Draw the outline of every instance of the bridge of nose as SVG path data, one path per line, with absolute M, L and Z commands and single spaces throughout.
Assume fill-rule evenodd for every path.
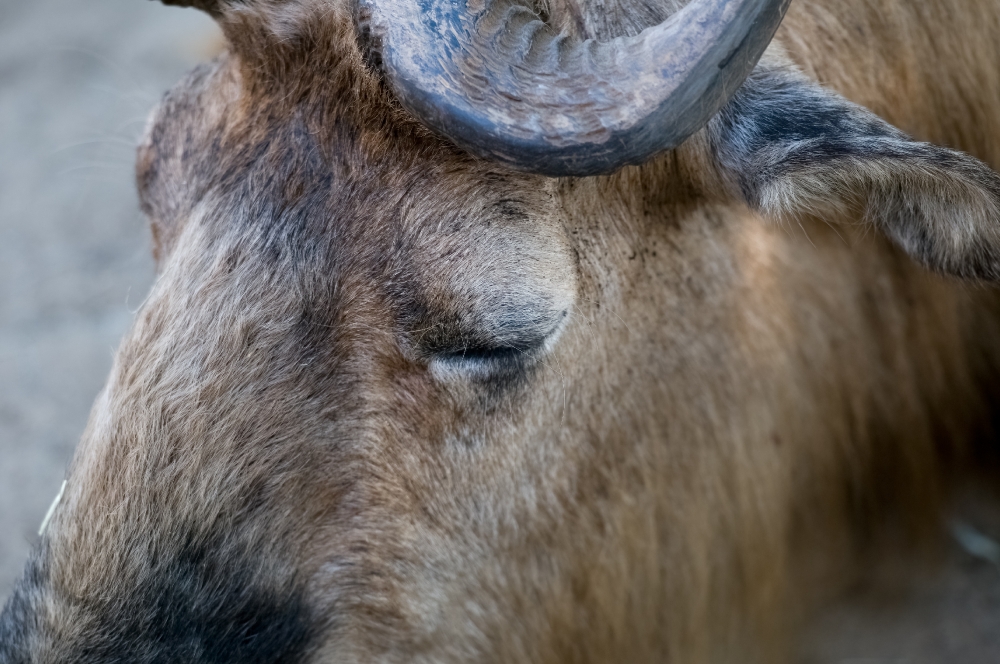
M 302 275 L 264 264 L 235 239 L 206 237 L 211 225 L 187 225 L 134 326 L 121 346 L 107 389 L 98 402 L 69 476 L 69 488 L 35 563 L 4 620 L 3 635 L 26 633 L 18 638 L 32 654 L 9 661 L 107 662 L 110 658 L 160 662 L 297 662 L 316 628 L 307 587 L 312 562 L 305 557 L 312 535 L 335 521 L 339 503 L 358 478 L 344 471 L 350 448 L 362 434 L 358 427 L 365 392 L 357 377 L 364 359 L 337 321 L 335 308 L 322 301 L 321 285 L 302 287 Z

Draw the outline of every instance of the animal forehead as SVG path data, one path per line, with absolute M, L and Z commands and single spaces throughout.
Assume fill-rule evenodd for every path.
M 408 246 L 407 259 L 410 267 L 423 273 L 428 281 L 449 284 L 456 289 L 473 288 L 482 277 L 507 283 L 533 276 L 542 281 L 563 279 L 568 257 L 567 241 L 554 199 L 527 185 L 519 188 L 493 185 L 479 188 L 464 200 L 449 199 L 447 191 L 420 200 L 404 211 L 401 231 Z
M 361 274 L 392 283 L 406 283 L 435 302 L 481 303 L 498 295 L 572 291 L 573 271 L 551 180 L 509 172 L 475 160 L 427 131 L 394 104 L 357 55 L 354 39 L 289 39 L 270 49 L 247 39 L 268 20 L 266 39 L 274 39 L 274 15 L 251 8 L 229 13 L 223 23 L 233 44 L 232 52 L 197 70 L 171 92 L 160 107 L 139 153 L 139 189 L 158 234 L 168 240 L 202 202 L 209 201 L 214 211 L 203 218 L 221 234 L 243 233 L 275 256 L 296 256 L 299 269 L 325 271 L 330 275 Z M 306 67 L 310 73 L 322 72 L 321 81 L 298 81 L 300 67 L 284 76 L 262 75 L 253 58 L 269 57 L 269 67 L 309 50 L 328 54 L 331 67 Z M 321 15 L 327 26 L 353 30 L 334 6 Z M 286 3 L 301 9 L 286 29 L 312 20 L 305 3 Z
M 545 316 L 544 311 L 567 309 L 573 296 L 576 276 L 572 253 L 555 199 L 547 194 L 543 183 L 498 184 L 494 182 L 468 191 L 464 200 L 433 191 L 404 206 L 400 226 L 401 250 L 400 263 L 389 279 L 395 300 L 410 306 L 410 314 L 420 319 L 441 315 L 469 320 L 478 318 L 492 328 L 526 316 Z M 434 321 L 420 320 L 421 324 Z
M 226 55 L 214 64 L 199 68 L 170 92 L 155 112 L 139 150 L 137 177 L 144 208 L 158 225 L 172 226 L 191 214 L 194 207 L 206 199 L 224 199 L 227 206 L 242 213 L 227 215 L 230 220 L 262 223 L 266 217 L 272 223 L 282 217 L 310 215 L 328 218 L 327 230 L 341 230 L 357 221 L 368 231 L 398 225 L 394 230 L 421 238 L 457 230 L 484 221 L 494 227 L 512 227 L 531 216 L 538 224 L 541 210 L 552 205 L 544 180 L 499 172 L 468 157 L 411 122 L 390 117 L 398 111 L 379 104 L 363 110 L 353 90 L 328 90 L 330 98 L 310 99 L 289 105 L 271 93 L 248 88 L 240 63 Z

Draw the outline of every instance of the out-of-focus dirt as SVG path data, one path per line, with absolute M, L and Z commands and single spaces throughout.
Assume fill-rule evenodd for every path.
M 213 21 L 195 10 L 170 8 L 145 0 L 0 0 L 0 602 L 20 571 L 44 513 L 55 496 L 94 399 L 110 367 L 112 354 L 154 278 L 147 226 L 137 208 L 133 181 L 134 145 L 145 124 L 145 117 L 166 90 L 211 49 L 218 33 Z
M 110 366 L 113 351 L 154 278 L 147 227 L 138 210 L 133 187 L 133 147 L 148 113 L 165 90 L 214 47 L 219 37 L 211 20 L 195 11 L 169 8 L 143 0 L 0 0 L 0 605 L 19 573 L 44 513 L 56 493 L 92 403 Z M 890 599 L 860 590 L 823 614 L 803 643 L 800 660 L 809 664 L 983 664 L 1000 662 L 1000 569 L 952 546 L 942 573 Z M 1000 527 L 983 521 L 975 525 L 1000 538 Z
M 799 664 L 996 664 L 1000 660 L 1000 516 L 995 491 L 979 485 L 967 487 L 954 502 L 939 551 L 922 553 L 897 549 L 840 599 L 815 619 L 806 633 L 800 648 Z M 964 546 L 952 532 L 960 532 Z

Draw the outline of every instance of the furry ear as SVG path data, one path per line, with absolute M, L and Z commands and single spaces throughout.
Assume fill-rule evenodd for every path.
M 210 14 L 215 18 L 221 15 L 222 0 L 162 0 L 163 4 L 170 5 L 198 8 Z
M 708 127 L 714 159 L 725 181 L 753 208 L 765 215 L 778 218 L 805 213 L 864 220 L 890 237 L 909 254 L 932 269 L 967 277 L 1000 280 L 1000 177 L 985 164 L 963 153 L 915 141 L 867 110 L 822 87 L 791 68 L 759 68 Z

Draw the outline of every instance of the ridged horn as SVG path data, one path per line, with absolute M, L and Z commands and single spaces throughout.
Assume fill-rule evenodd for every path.
M 381 70 L 401 104 L 432 129 L 476 155 L 501 162 L 519 170 L 553 176 L 579 176 L 609 173 L 624 165 L 642 163 L 655 154 L 676 147 L 706 124 L 744 82 L 771 40 L 791 0 L 695 0 L 663 22 L 636 35 L 603 42 L 576 39 L 554 31 L 532 9 L 513 0 L 356 0 L 355 17 L 360 42 L 371 65 Z
M 193 7 L 206 12 L 216 17 L 221 16 L 221 10 L 222 0 L 161 0 L 163 4 L 176 6 L 189 7 Z

